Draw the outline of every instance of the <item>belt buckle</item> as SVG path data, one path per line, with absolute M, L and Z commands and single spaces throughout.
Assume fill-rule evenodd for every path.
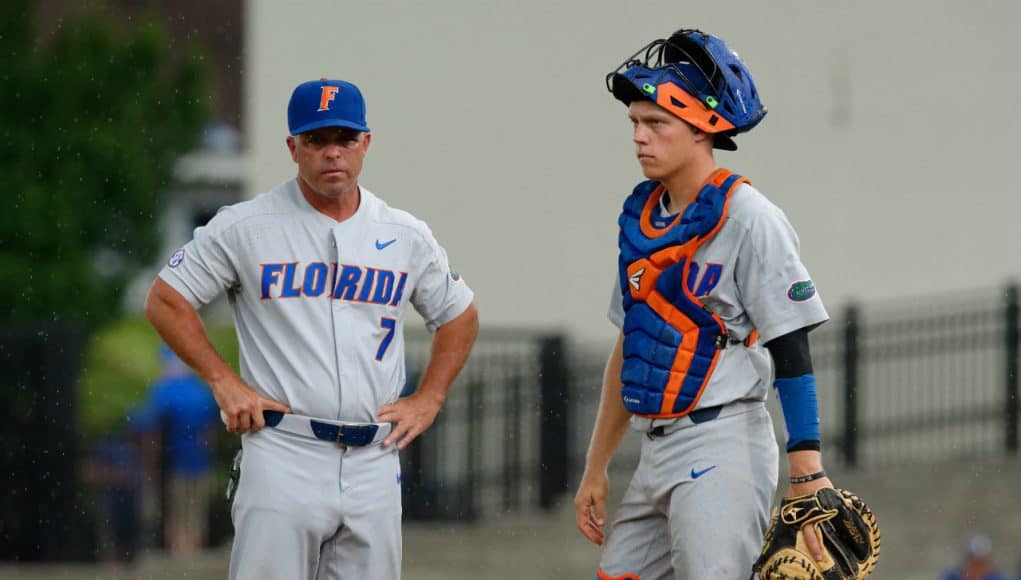
M 343 447 L 347 447 L 347 444 L 343 442 L 344 425 L 337 425 L 337 432 L 335 441 L 338 445 Z

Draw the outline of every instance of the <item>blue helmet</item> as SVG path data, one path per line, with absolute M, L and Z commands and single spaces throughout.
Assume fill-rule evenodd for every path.
M 639 99 L 650 100 L 702 131 L 714 135 L 714 147 L 726 150 L 736 150 L 737 146 L 732 137 L 737 134 L 752 130 L 768 112 L 760 100 L 750 73 L 737 53 L 728 48 L 722 39 L 694 29 L 681 29 L 666 39 L 658 39 L 643 47 L 606 76 L 607 89 L 619 100 L 627 104 Z

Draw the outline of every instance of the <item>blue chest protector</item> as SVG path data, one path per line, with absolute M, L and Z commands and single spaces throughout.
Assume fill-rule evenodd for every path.
M 710 177 L 684 212 L 665 228 L 654 228 L 651 218 L 664 192 L 662 186 L 653 180 L 639 184 L 625 202 L 619 221 L 619 281 L 622 291 L 625 316 L 623 330 L 622 396 L 625 407 L 633 414 L 657 418 L 681 417 L 694 410 L 710 378 L 721 350 L 727 346 L 729 338 L 723 320 L 708 308 L 690 289 L 691 262 L 695 252 L 715 235 L 725 222 L 730 195 L 739 184 L 748 180 L 725 169 L 718 169 Z

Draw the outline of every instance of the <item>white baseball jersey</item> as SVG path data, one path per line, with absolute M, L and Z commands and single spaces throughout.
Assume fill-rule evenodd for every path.
M 212 301 L 220 292 L 226 291 L 232 305 L 239 340 L 241 377 L 262 395 L 290 406 L 297 415 L 371 423 L 379 406 L 395 401 L 405 380 L 403 329 L 407 302 L 420 313 L 431 331 L 462 314 L 474 299 L 472 291 L 449 266 L 446 254 L 425 223 L 403 211 L 392 208 L 363 187 L 359 207 L 354 215 L 340 223 L 316 210 L 303 197 L 295 179 L 251 200 L 222 208 L 206 226 L 195 229 L 194 239 L 177 252 L 159 275 L 196 308 Z
M 710 407 L 745 399 L 764 400 L 771 379 L 770 362 L 764 343 L 798 329 L 827 321 L 828 315 L 800 257 L 799 241 L 793 228 L 782 211 L 752 186 L 746 183 L 738 186 L 732 193 L 726 220 L 715 236 L 695 253 L 689 284 L 690 290 L 721 317 L 731 335 L 744 339 L 756 328 L 760 338 L 752 347 L 731 344 L 723 351 L 697 408 Z M 608 316 L 618 328 L 623 328 L 624 316 L 620 284 L 614 281 Z M 635 427 L 645 429 L 649 419 L 634 417 Z M 660 215 L 667 213 L 661 204 Z

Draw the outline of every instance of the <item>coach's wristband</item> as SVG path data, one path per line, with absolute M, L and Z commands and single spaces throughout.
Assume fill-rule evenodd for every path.
M 793 475 L 790 479 L 790 484 L 796 484 L 807 483 L 816 480 L 824 478 L 827 476 L 825 471 L 820 471 L 818 472 L 801 476 L 793 477 Z

